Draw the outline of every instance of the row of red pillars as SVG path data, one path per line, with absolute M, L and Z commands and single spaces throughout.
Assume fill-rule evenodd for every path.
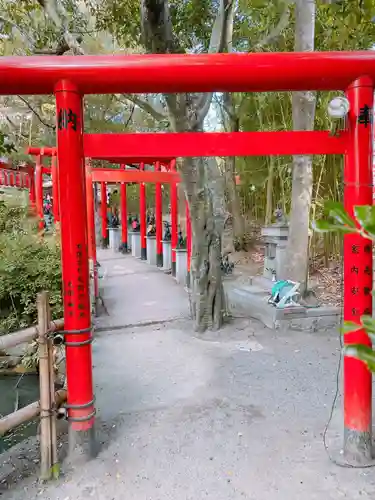
M 161 183 L 155 183 L 155 215 L 157 267 L 163 267 L 163 247 L 162 245 L 163 229 L 162 187 Z M 178 239 L 178 194 L 176 182 L 170 182 L 170 189 L 171 215 L 171 235 L 172 257 L 172 275 L 175 275 L 176 269 L 176 250 Z M 147 247 L 146 243 L 147 221 L 146 185 L 142 181 L 139 186 L 139 213 L 141 248 L 141 260 L 147 260 Z M 121 248 L 125 253 L 128 248 L 128 234 L 127 227 L 128 223 L 127 204 L 127 190 L 126 183 L 121 183 L 120 190 L 121 235 Z M 107 213 L 108 215 L 107 196 L 107 186 L 105 182 L 101 182 L 101 224 L 103 246 L 106 245 L 108 234 Z M 190 271 L 191 249 L 191 229 L 190 214 L 188 204 L 186 202 L 186 223 L 187 243 L 188 265 L 188 274 Z M 170 170 L 176 171 L 176 163 L 173 159 L 170 164 Z M 155 164 L 155 171 L 161 171 L 161 165 L 158 160 Z M 144 170 L 146 163 L 140 163 L 140 170 Z

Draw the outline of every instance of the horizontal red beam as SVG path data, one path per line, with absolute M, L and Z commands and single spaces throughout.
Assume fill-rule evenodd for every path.
M 56 154 L 56 148 L 54 147 L 28 147 L 26 150 L 26 154 L 36 156 L 48 156 L 48 157 L 57 155 Z
M 180 179 L 178 173 L 166 172 L 142 171 L 137 170 L 105 169 L 92 169 L 92 178 L 93 182 L 100 182 L 117 183 L 121 182 L 150 183 L 155 183 L 157 182 L 162 183 L 179 182 Z
M 57 82 L 64 79 L 72 80 L 83 94 L 138 93 L 165 93 L 222 91 L 243 92 L 302 90 L 337 90 L 344 89 L 361 75 L 366 75 L 375 80 L 375 54 L 371 50 L 355 52 L 313 52 L 230 54 L 176 54 L 81 56 L 66 56 L 0 57 L 0 95 L 33 94 L 52 94 Z
M 155 158 L 172 157 L 248 156 L 316 154 L 344 154 L 346 149 L 346 136 L 344 132 L 340 137 L 332 136 L 326 131 L 283 131 L 279 132 L 249 132 L 227 133 L 171 133 L 141 134 L 84 134 L 84 151 L 86 157 L 106 159 L 116 157 L 117 159 L 131 157 Z
M 92 158 L 93 159 L 104 160 L 114 164 L 139 164 L 141 163 L 152 164 L 159 161 L 161 165 L 168 165 L 175 158 L 150 158 L 142 156 L 125 158 L 123 157 L 120 158 L 104 156 L 106 157 Z M 26 154 L 34 156 L 46 156 L 48 157 L 57 155 L 57 147 L 27 147 L 26 150 Z
M 171 161 L 176 158 L 170 158 L 168 159 L 157 157 L 152 158 L 143 156 L 141 157 L 132 157 L 128 158 L 120 157 L 91 158 L 91 159 L 104 160 L 114 164 L 123 164 L 127 165 L 144 163 L 146 165 L 151 165 L 157 162 L 164 166 L 168 166 Z

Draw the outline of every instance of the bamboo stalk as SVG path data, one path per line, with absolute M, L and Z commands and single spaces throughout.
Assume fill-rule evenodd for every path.
M 20 344 L 29 342 L 35 339 L 38 335 L 38 326 L 33 326 L 26 329 L 20 330 L 6 335 L 0 336 L 0 351 L 5 351 L 5 350 L 16 346 Z M 57 319 L 59 320 L 51 321 L 49 328 L 50 332 L 62 330 L 64 326 L 64 319 Z
M 40 413 L 40 401 L 36 401 L 12 413 L 7 415 L 0 419 L 0 436 L 2 436 L 11 430 L 37 417 Z M 65 402 L 67 397 L 67 392 L 64 388 L 60 390 L 55 392 L 55 399 L 57 408 L 61 406 L 61 404 Z
M 57 453 L 57 440 L 56 421 L 56 417 L 54 412 L 56 408 L 55 393 L 55 383 L 54 360 L 54 347 L 53 340 L 50 336 L 47 340 L 48 359 L 49 365 L 49 379 L 50 401 L 50 407 L 52 411 L 50 413 L 50 421 L 51 443 L 51 473 L 53 478 L 57 479 L 59 475 L 59 469 Z M 48 306 L 48 312 L 50 316 L 50 309 Z M 49 316 L 48 321 L 50 325 L 50 318 Z
M 41 425 L 40 440 L 41 462 L 41 479 L 44 480 L 50 479 L 51 475 L 51 422 L 50 418 L 51 410 L 49 363 L 47 339 L 47 335 L 49 326 L 49 294 L 46 292 L 40 292 L 37 297 L 38 323 L 39 363 L 40 401 L 40 411 Z

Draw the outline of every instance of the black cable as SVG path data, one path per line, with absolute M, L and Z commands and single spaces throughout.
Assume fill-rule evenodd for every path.
M 340 353 L 338 365 L 336 375 L 336 389 L 330 412 L 329 418 L 324 430 L 323 435 L 323 443 L 325 451 L 330 461 L 335 465 L 342 468 L 353 469 L 366 469 L 375 467 L 375 462 L 367 464 L 359 465 L 353 465 L 345 462 L 341 463 L 332 457 L 328 448 L 326 440 L 327 433 L 333 418 L 333 414 L 335 410 L 337 401 L 340 391 L 340 375 L 343 358 L 343 349 L 344 347 L 342 335 L 343 322 L 343 318 L 344 300 L 343 296 L 344 278 L 344 259 L 342 255 L 341 262 L 341 303 L 340 308 L 341 310 L 339 326 L 339 335 Z

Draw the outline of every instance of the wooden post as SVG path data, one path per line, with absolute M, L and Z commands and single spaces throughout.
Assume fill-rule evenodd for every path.
M 48 364 L 49 364 L 49 380 L 50 402 L 50 425 L 51 447 L 51 476 L 56 480 L 59 476 L 60 470 L 59 468 L 57 452 L 57 441 L 56 418 L 56 412 L 57 408 L 55 394 L 55 383 L 54 360 L 54 344 L 53 339 L 50 334 L 47 338 Z M 51 314 L 49 304 L 48 305 L 48 326 L 51 322 Z
M 50 384 L 49 349 L 47 337 L 50 322 L 49 317 L 49 296 L 48 292 L 40 292 L 37 297 L 38 323 L 39 364 L 40 400 L 40 417 L 41 421 L 40 430 L 41 466 L 41 479 L 46 480 L 51 478 L 52 459 L 51 428 L 51 415 L 52 411 L 51 404 Z

